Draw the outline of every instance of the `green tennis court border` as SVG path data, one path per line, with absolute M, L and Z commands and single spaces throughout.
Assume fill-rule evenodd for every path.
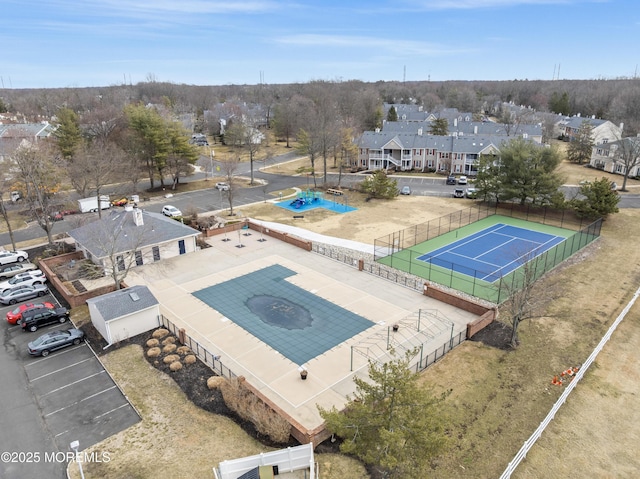
M 490 283 L 477 278 L 416 259 L 426 253 L 451 244 L 459 239 L 500 223 L 566 238 L 565 240 L 534 259 L 530 263 L 532 273 L 536 279 L 600 236 L 601 220 L 596 221 L 580 231 L 576 231 L 568 229 L 496 214 L 492 214 L 478 220 L 451 230 L 427 240 L 376 259 L 380 263 L 473 296 L 499 304 L 505 300 L 506 291 L 515 291 L 523 280 L 523 267 L 505 275 L 497 283 Z M 506 288 L 501 286 L 502 281 L 510 286 Z M 378 247 L 376 253 L 381 252 Z

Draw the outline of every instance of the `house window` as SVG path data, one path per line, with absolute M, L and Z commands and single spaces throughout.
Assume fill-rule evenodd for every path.
M 122 255 L 118 255 L 116 258 L 117 267 L 118 271 L 124 271 L 125 269 L 125 264 L 124 259 Z
M 135 254 L 135 258 L 136 264 L 137 266 L 141 266 L 143 263 L 143 256 L 141 251 L 136 251 Z
M 152 250 L 153 258 L 154 262 L 160 260 L 160 250 L 158 246 L 153 246 Z
M 179 240 L 178 244 L 179 246 L 179 252 L 181 255 L 186 253 L 185 242 L 184 240 Z

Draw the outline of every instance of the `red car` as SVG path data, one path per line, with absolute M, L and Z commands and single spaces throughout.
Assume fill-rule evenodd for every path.
M 42 303 L 25 303 L 21 304 L 11 311 L 7 312 L 6 317 L 8 324 L 14 325 L 18 323 L 21 319 L 24 312 L 29 310 L 42 308 L 55 309 L 55 305 L 49 302 Z

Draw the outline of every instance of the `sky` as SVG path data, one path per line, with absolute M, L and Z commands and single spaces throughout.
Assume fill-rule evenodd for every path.
M 367 82 L 391 81 L 606 79 L 637 76 L 639 68 L 640 1 L 628 0 L 278 0 L 0 0 L 0 88 L 42 88 L 106 86 L 152 81 L 199 85 L 304 83 L 315 80 L 336 81 L 359 80 Z

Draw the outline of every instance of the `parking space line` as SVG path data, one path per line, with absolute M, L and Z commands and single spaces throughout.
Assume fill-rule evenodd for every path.
M 48 417 L 59 412 L 61 412 L 65 410 L 76 406 L 84 401 L 86 401 L 102 394 L 116 388 L 115 384 L 114 386 L 111 387 L 91 395 L 86 397 L 67 406 L 51 412 L 45 415 L 44 416 L 44 417 Z
M 103 374 L 106 372 L 103 370 L 86 377 L 67 384 L 63 386 L 57 388 L 41 395 L 42 397 L 46 397 L 50 394 L 54 393 L 79 383 L 83 381 L 94 377 L 101 374 Z
M 58 357 L 63 356 L 61 355 L 67 354 L 80 348 L 84 346 L 83 345 L 80 345 L 76 346 L 70 347 L 61 352 L 57 352 L 55 356 Z M 24 365 L 25 368 L 29 367 L 33 365 L 37 365 L 44 361 L 49 361 L 51 360 L 46 357 L 41 357 L 40 359 L 32 361 Z
M 88 361 L 90 361 L 94 358 L 90 357 L 88 358 L 83 360 L 56 370 L 38 377 L 31 379 L 30 382 L 32 382 L 49 376 L 65 370 L 70 368 Z
M 95 419 L 99 419 L 111 413 L 123 408 L 130 406 L 130 404 L 129 403 L 125 403 L 118 407 L 108 411 L 93 418 Z

